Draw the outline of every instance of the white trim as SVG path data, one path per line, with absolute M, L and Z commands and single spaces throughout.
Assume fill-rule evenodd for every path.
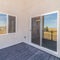
M 8 23 L 9 25 L 8 20 L 8 13 L 7 16 L 7 35 L 8 33 Z
M 47 13 L 46 13 L 39 15 L 42 16 L 54 13 L 59 13 L 59 11 L 55 11 Z
M 40 17 L 40 46 L 42 46 L 42 17 Z
M 11 16 L 17 16 L 13 14 L 13 15 L 9 13 L 4 12 L 0 12 L 0 14 L 5 14 Z
M 15 29 L 16 29 L 15 33 L 17 33 L 17 16 L 15 16 L 16 18 L 16 24 L 14 25 L 16 25 Z
M 60 39 L 59 38 L 59 12 L 58 10 L 57 19 L 57 53 L 58 51 L 58 44 Z

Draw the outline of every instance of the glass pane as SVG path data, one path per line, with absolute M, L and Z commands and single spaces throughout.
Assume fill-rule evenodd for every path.
M 9 18 L 8 23 L 9 23 L 8 26 L 8 33 L 15 33 L 16 31 L 16 17 L 14 16 L 8 16 L 8 20 Z
M 6 34 L 7 32 L 7 15 L 5 14 L 0 14 L 0 34 Z
M 43 23 L 43 27 L 42 36 L 43 36 L 42 41 L 42 46 L 43 46 L 54 51 L 57 51 L 57 13 L 53 13 L 51 14 L 50 14 L 42 16 Z

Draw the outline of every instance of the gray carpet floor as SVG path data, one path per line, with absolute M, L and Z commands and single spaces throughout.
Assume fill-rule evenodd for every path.
M 60 60 L 60 59 L 52 55 L 38 49 L 23 42 L 18 44 L 17 44 L 13 46 L 7 47 L 9 48 L 0 49 L 0 60 Z

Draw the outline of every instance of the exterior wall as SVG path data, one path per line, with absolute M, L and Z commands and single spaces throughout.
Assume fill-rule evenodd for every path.
M 24 15 L 24 11 L 23 13 L 24 7 L 23 0 L 0 0 L 0 12 L 9 14 L 13 16 L 15 15 L 17 18 L 17 29 L 16 33 L 9 33 L 4 35 L 0 35 L 0 49 L 3 48 L 16 44 L 22 42 L 24 38 L 23 36 L 24 34 L 24 24 L 23 26 L 24 22 L 23 23 L 24 17 L 23 19 Z
M 51 0 L 49 1 L 49 0 L 34 0 L 32 1 L 32 0 L 26 0 L 25 3 L 26 6 L 25 6 L 25 19 L 27 22 L 26 22 L 27 27 L 25 27 L 27 35 L 26 37 L 28 38 L 25 40 L 28 43 L 29 42 L 31 44 L 31 19 L 33 17 L 41 16 L 42 14 L 49 13 L 49 12 L 53 12 L 53 11 L 59 11 L 59 19 L 60 19 L 60 3 L 59 3 L 60 2 L 59 0 Z M 33 44 L 32 45 L 34 45 L 35 47 L 37 47 L 48 52 L 48 53 L 55 55 L 55 56 L 59 56 L 60 57 L 60 40 L 59 41 L 60 37 L 58 38 L 57 49 L 59 51 L 56 53 L 52 51 L 49 51 L 48 49 L 43 48 L 39 46 L 37 46 Z M 59 26 L 58 26 L 58 31 L 59 33 L 58 33 L 58 36 L 60 36 L 59 34 L 60 34 L 60 23 L 59 23 L 60 21 L 58 23 Z M 28 23 L 27 23 L 28 22 Z

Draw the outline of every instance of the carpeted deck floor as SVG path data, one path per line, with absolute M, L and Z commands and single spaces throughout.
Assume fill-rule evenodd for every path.
M 60 59 L 52 55 L 38 49 L 23 42 L 21 43 L 7 48 L 1 49 L 0 50 L 0 60 L 60 60 Z

